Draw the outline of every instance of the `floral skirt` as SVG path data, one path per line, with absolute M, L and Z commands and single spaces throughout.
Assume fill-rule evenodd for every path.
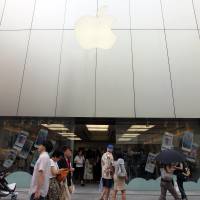
M 57 180 L 55 179 L 57 178 L 51 178 L 50 181 L 49 186 L 49 190 L 47 196 L 47 200 L 60 200 L 60 196 L 61 190 L 60 186 Z

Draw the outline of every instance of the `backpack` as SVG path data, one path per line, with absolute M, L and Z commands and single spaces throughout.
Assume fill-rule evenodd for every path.
M 124 178 L 128 175 L 127 174 L 125 167 L 125 164 L 123 159 L 118 159 L 117 164 L 117 170 L 118 168 L 116 175 L 117 173 L 117 177 L 120 178 Z

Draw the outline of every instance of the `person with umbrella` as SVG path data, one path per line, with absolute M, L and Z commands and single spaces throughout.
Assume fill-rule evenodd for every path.
M 179 196 L 174 187 L 173 178 L 174 171 L 176 170 L 176 163 L 171 163 L 173 164 L 164 164 L 162 168 L 161 169 L 161 185 L 160 183 L 161 189 L 161 194 L 159 200 L 166 200 L 166 196 L 168 190 L 174 198 L 176 200 L 181 200 Z
M 181 162 L 183 163 L 179 163 L 176 167 L 176 170 L 177 182 L 179 190 L 180 191 L 182 200 L 187 200 L 187 196 L 184 188 L 183 183 L 188 180 L 188 179 L 191 174 L 190 170 L 186 162 Z
M 174 187 L 173 180 L 173 176 L 174 172 L 176 169 L 177 162 L 181 162 L 185 161 L 185 156 L 177 151 L 170 149 L 169 149 L 161 152 L 156 158 L 156 160 L 160 162 L 162 166 L 161 171 L 161 194 L 159 200 L 166 200 L 166 195 L 168 190 L 171 193 L 175 200 L 181 200 L 181 199 L 176 191 Z

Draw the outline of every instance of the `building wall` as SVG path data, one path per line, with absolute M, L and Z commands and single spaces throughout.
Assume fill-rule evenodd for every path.
M 199 90 L 200 84 L 200 0 L 194 0 L 0 0 L 0 116 L 47 116 L 70 117 L 123 117 L 196 118 L 200 118 L 200 94 Z M 90 50 L 85 50 L 80 47 L 75 38 L 74 25 L 78 18 L 85 15 L 96 15 L 97 6 L 108 5 L 108 14 L 114 17 L 113 31 L 117 36 L 117 41 L 113 48 L 109 50 L 94 49 Z

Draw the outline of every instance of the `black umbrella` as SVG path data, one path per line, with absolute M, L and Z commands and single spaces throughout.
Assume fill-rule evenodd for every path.
M 164 150 L 159 153 L 156 158 L 156 161 L 158 161 L 163 164 L 169 164 L 179 162 L 184 162 L 186 159 L 185 155 L 175 150 L 170 149 L 168 150 Z

